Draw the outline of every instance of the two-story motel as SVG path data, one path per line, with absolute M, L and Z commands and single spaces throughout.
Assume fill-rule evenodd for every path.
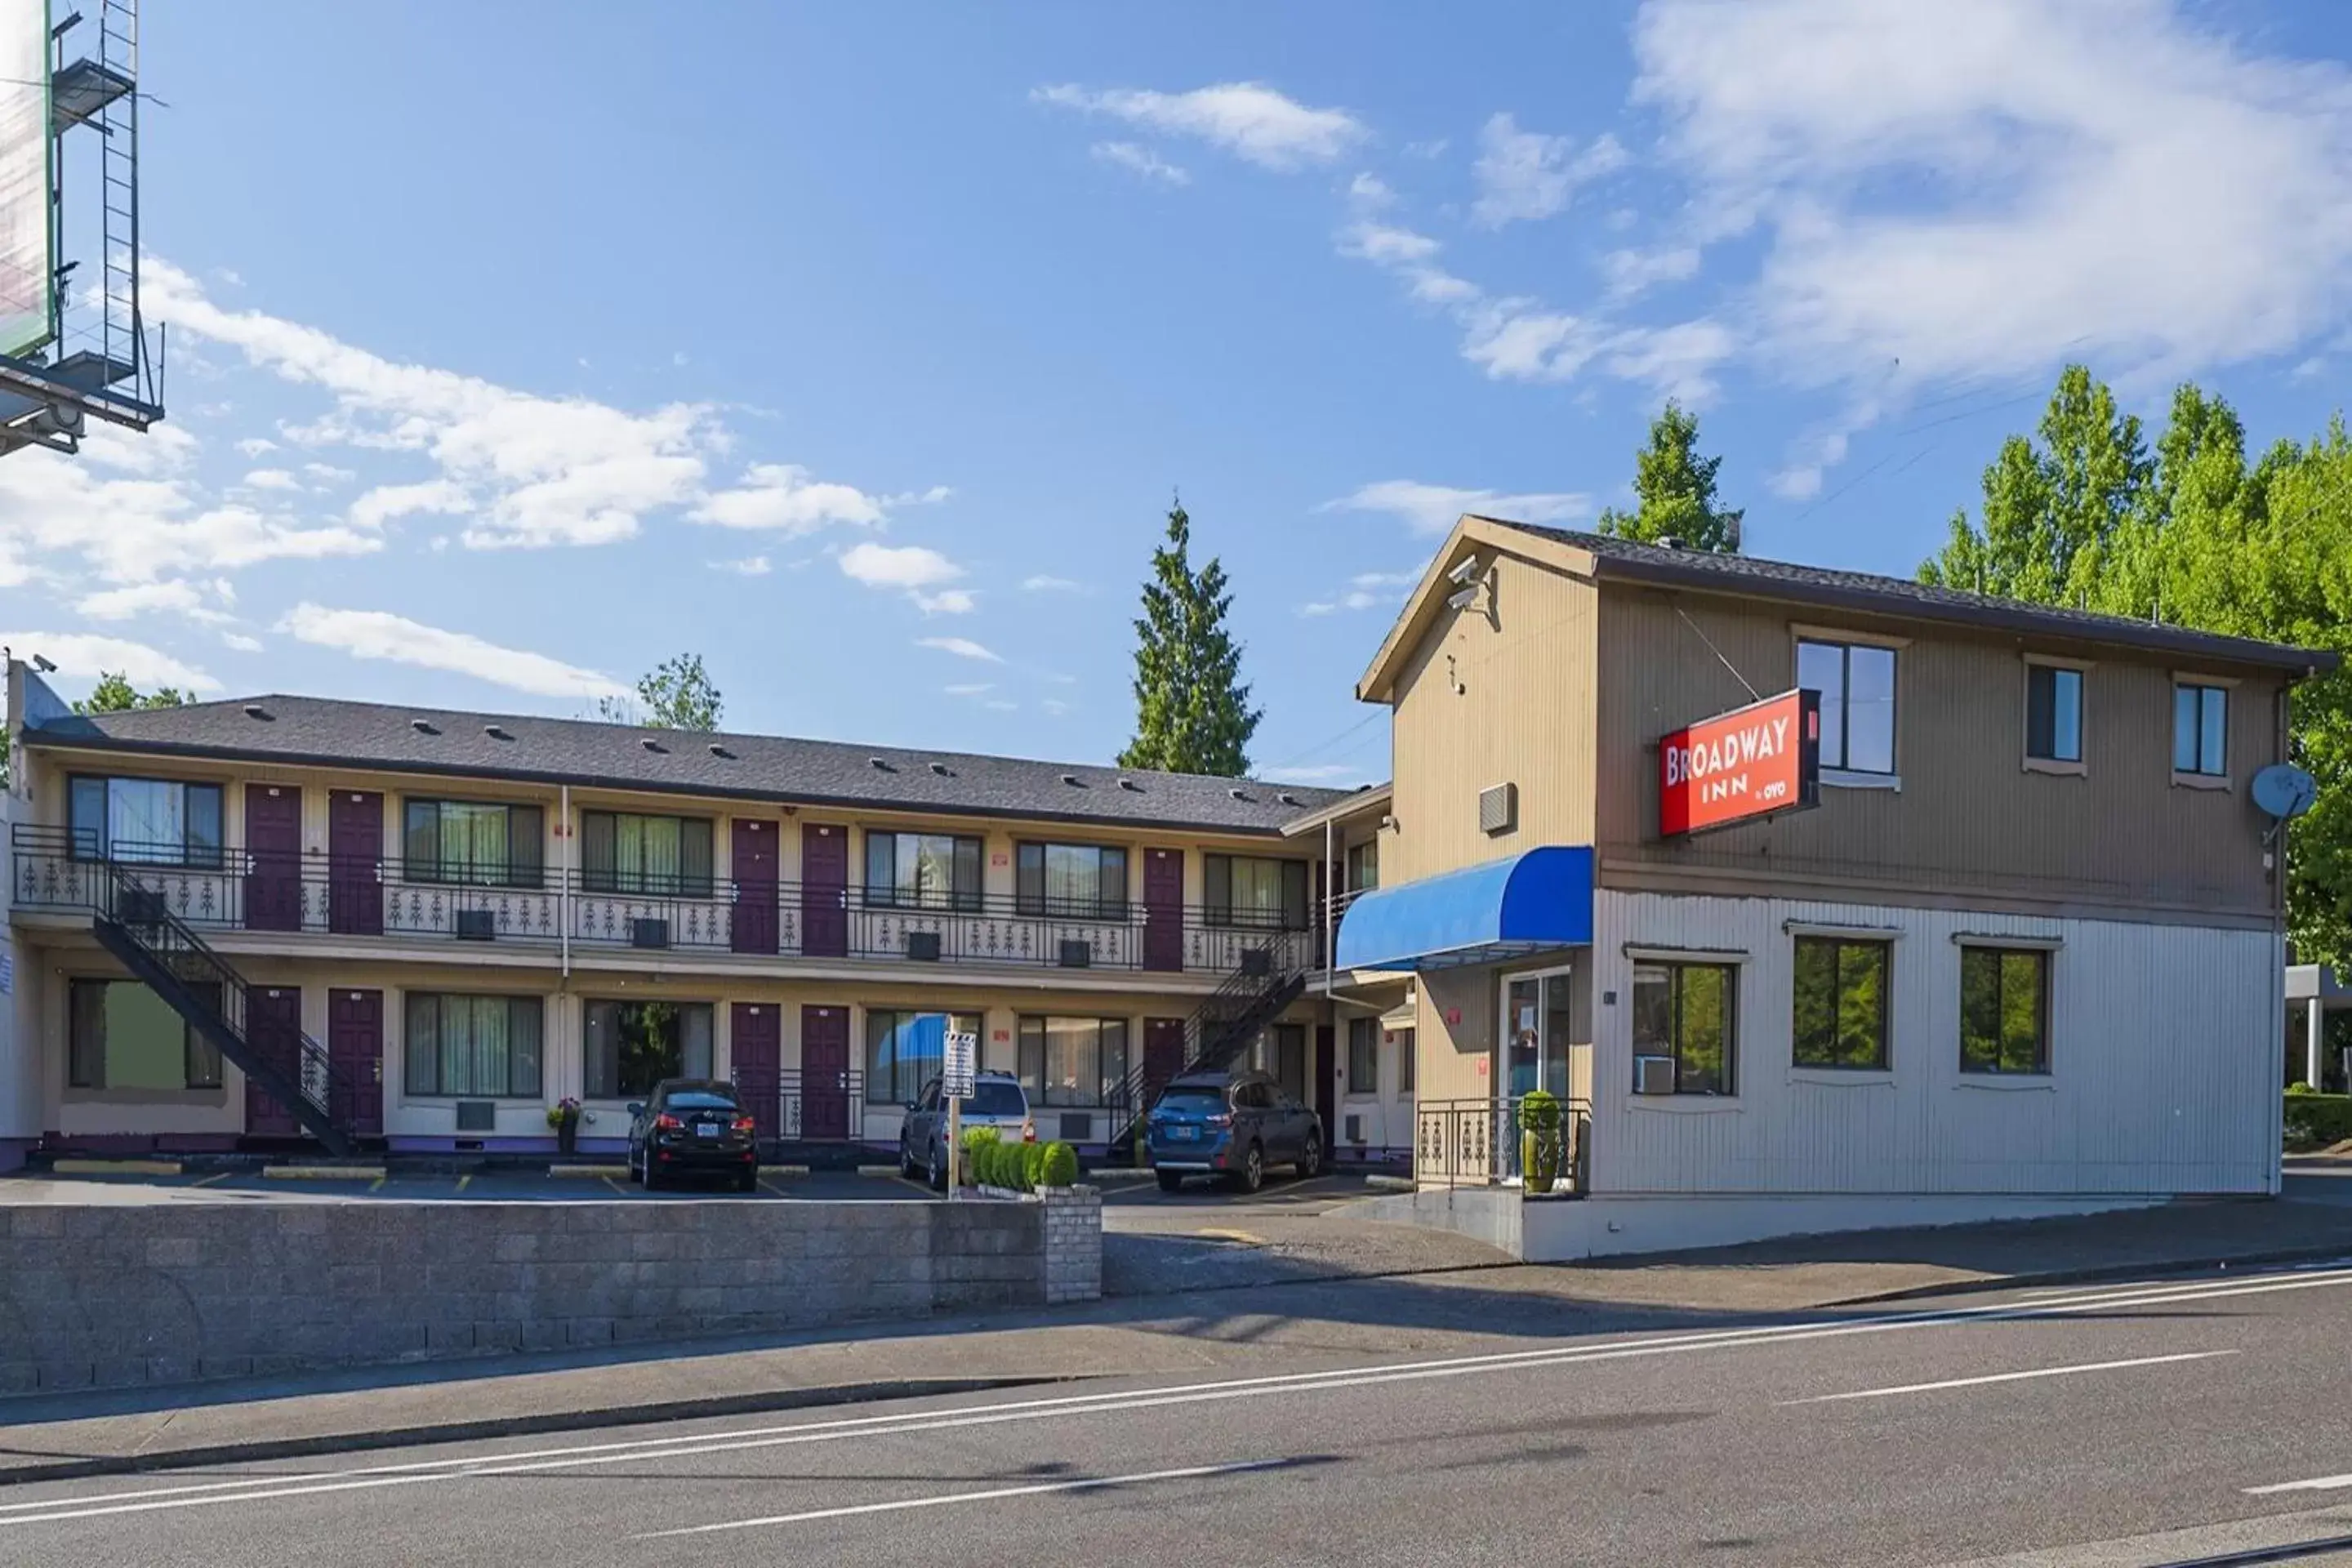
M 2283 831 L 2253 804 L 2256 772 L 2284 762 L 2291 689 L 2333 656 L 1847 574 L 1471 518 L 1458 523 L 1378 651 L 1357 694 L 1392 710 L 1393 784 L 1351 793 L 982 757 L 278 697 L 82 718 L 14 665 L 10 967 L 0 967 L 0 1161 L 33 1151 L 274 1148 L 314 1131 L 403 1151 L 547 1150 L 550 1104 L 583 1100 L 585 1150 L 617 1149 L 626 1102 L 668 1074 L 731 1076 L 781 1144 L 886 1147 L 936 1059 L 943 1016 L 1026 1084 L 1044 1133 L 1102 1151 L 1218 1028 L 1322 1114 L 1337 1157 L 1412 1154 L 1421 1188 L 1395 1215 L 1473 1229 L 1533 1257 L 1586 1256 L 1816 1229 L 2064 1212 L 2195 1194 L 2272 1194 L 2279 1175 Z M 1564 1147 L 1531 1192 L 1522 1097 L 1539 1089 L 1561 1101 Z

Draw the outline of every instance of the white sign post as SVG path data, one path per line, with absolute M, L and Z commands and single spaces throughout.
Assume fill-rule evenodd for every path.
M 947 1152 L 948 1197 L 955 1202 L 961 1183 L 961 1109 L 963 1100 L 973 1093 L 976 1072 L 977 1035 L 970 1032 L 949 1032 L 945 1037 L 941 1092 L 948 1104 Z

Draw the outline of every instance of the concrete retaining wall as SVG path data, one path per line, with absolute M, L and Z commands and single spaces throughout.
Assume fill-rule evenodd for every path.
M 860 1321 L 1093 1300 L 1101 1290 L 1100 1197 L 1080 1189 L 1033 1202 L 407 1203 L 385 1201 L 0 1205 L 0 1394 L 174 1382 L 373 1363 L 414 1361 L 814 1328 Z

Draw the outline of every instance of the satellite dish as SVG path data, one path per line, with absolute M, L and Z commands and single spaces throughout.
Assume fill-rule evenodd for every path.
M 2257 771 L 2250 782 L 2250 795 L 2256 806 L 2269 816 L 2284 822 L 2307 812 L 2315 799 L 2317 785 L 2312 774 L 2288 764 L 2274 764 Z

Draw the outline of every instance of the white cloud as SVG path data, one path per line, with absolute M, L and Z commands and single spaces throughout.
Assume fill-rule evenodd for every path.
M 1003 663 L 1002 657 L 977 642 L 963 637 L 927 637 L 917 639 L 916 646 L 946 652 L 963 658 L 993 663 Z
M 1505 493 L 1491 489 L 1452 488 L 1403 479 L 1390 479 L 1365 485 L 1348 496 L 1324 503 L 1318 510 L 1386 512 L 1403 521 L 1417 533 L 1432 535 L 1446 533 L 1463 513 L 1472 512 L 1542 525 L 1590 516 L 1592 510 L 1590 496 L 1570 492 Z M 1357 580 L 1357 586 L 1367 586 L 1378 574 L 1366 574 Z
M 54 662 L 62 675 L 92 679 L 108 672 L 121 673 L 135 687 L 167 685 L 195 692 L 217 690 L 220 683 L 201 669 L 146 645 L 110 637 L 75 633 L 42 632 L 0 632 L 0 642 L 19 658 L 29 658 L 37 653 Z
M 1071 705 L 1063 700 L 1047 698 L 1041 700 L 1039 706 L 1046 714 L 1059 717 L 1070 711 Z
M 94 620 L 121 621 L 157 613 L 175 613 L 195 621 L 217 626 L 232 618 L 208 604 L 199 585 L 182 580 L 127 585 L 87 594 L 75 603 L 77 612 Z M 226 581 L 211 584 L 212 593 L 225 602 L 233 602 L 233 594 Z
M 1024 579 L 1021 585 L 1025 592 L 1056 592 L 1083 593 L 1087 591 L 1086 584 L 1076 580 L 1047 574 L 1036 574 Z
M 1312 602 L 1301 605 L 1298 614 L 1307 616 L 1324 616 L 1345 610 L 1355 611 L 1402 604 L 1407 596 L 1406 590 L 1419 582 L 1423 573 L 1416 569 L 1391 573 L 1373 572 L 1357 574 L 1349 579 L 1346 589 L 1331 600 Z
M 501 647 L 468 634 L 432 626 L 387 612 L 328 608 L 305 601 L 289 611 L 279 628 L 307 644 L 337 649 L 361 659 L 382 660 L 470 676 L 509 689 L 539 696 L 568 699 L 628 695 L 628 688 L 608 677 L 535 653 Z
M 237 451 L 248 458 L 256 458 L 278 448 L 278 443 L 267 437 L 250 437 L 239 440 L 235 444 Z
M 357 477 L 354 470 L 315 461 L 303 464 L 303 472 L 323 484 L 337 484 L 350 482 Z
M 1263 84 L 1245 82 L 1211 86 L 1179 93 L 1128 89 L 1093 90 L 1071 84 L 1034 89 L 1032 100 L 1089 113 L 1106 115 L 1145 129 L 1207 141 L 1262 167 L 1281 171 L 1335 161 L 1370 137 L 1369 128 L 1345 110 L 1309 108 Z
M 999 699 L 985 701 L 982 705 L 985 709 L 997 711 L 1016 711 L 1019 704 L 1012 700 Z
M 1566 208 L 1578 186 L 1623 167 L 1629 160 L 1623 146 L 1606 133 L 1579 153 L 1568 137 L 1521 131 L 1509 112 L 1492 115 L 1481 132 L 1479 155 L 1473 167 L 1479 193 L 1471 211 L 1474 220 L 1486 226 L 1498 228 L 1515 220 L 1536 220 L 1550 216 Z
M 348 510 L 349 521 L 356 527 L 373 530 L 393 520 L 413 514 L 463 515 L 474 510 L 473 498 L 464 486 L 446 479 L 410 483 L 382 485 L 367 490 L 354 500 Z
M 299 479 L 289 470 L 282 468 L 261 468 L 249 471 L 244 476 L 243 484 L 251 489 L 287 492 L 299 492 L 303 488 Z
M 709 493 L 688 514 L 695 521 L 737 529 L 777 531 L 792 536 L 811 532 L 835 524 L 871 526 L 884 521 L 886 502 L 845 484 L 814 480 L 801 465 L 765 463 L 751 466 L 739 487 Z
M 1139 143 L 1124 141 L 1094 142 L 1089 152 L 1097 160 L 1129 171 L 1148 181 L 1156 181 L 1177 186 L 1191 184 L 1191 174 L 1180 166 L 1170 163 Z
M 223 632 L 220 637 L 224 644 L 235 651 L 245 652 L 261 652 L 265 646 L 258 638 L 239 632 Z
M 764 554 L 732 560 L 712 562 L 709 563 L 712 569 L 745 577 L 756 577 L 769 575 L 772 570 L 771 560 Z
M 868 586 L 905 592 L 926 614 L 970 614 L 976 606 L 975 595 L 967 589 L 942 586 L 963 576 L 963 568 L 935 550 L 920 546 L 888 547 L 868 541 L 860 542 L 841 554 L 838 564 L 845 574 Z
M 994 689 L 993 682 L 948 684 L 942 689 L 946 695 L 969 697 L 983 695 Z

